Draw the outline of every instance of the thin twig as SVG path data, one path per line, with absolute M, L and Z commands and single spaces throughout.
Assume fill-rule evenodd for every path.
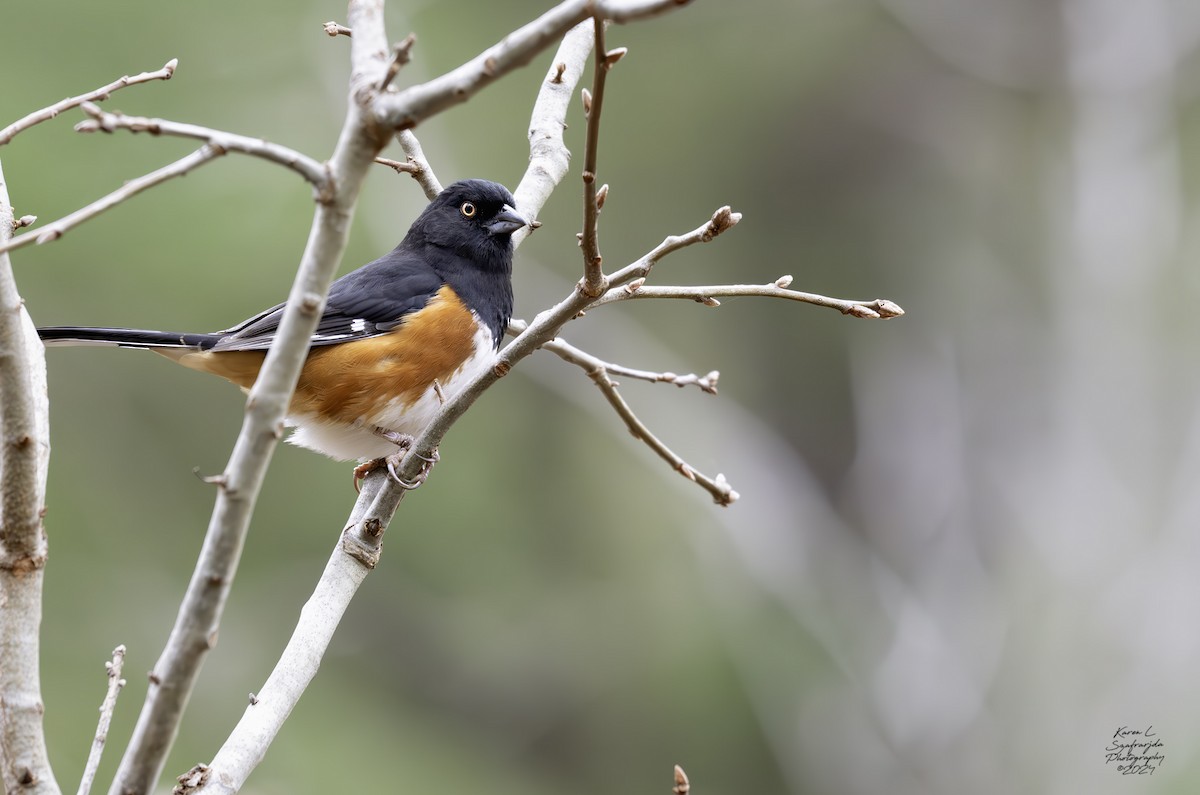
M 78 791 L 78 795 L 89 795 L 99 765 L 119 693 L 126 683 L 125 679 L 121 676 L 126 649 L 124 645 L 118 645 L 113 651 L 112 660 L 105 664 L 108 680 L 107 692 L 100 708 L 100 716 L 97 729 Z
M 599 368 L 603 368 L 613 375 L 656 383 L 668 383 L 681 388 L 694 385 L 705 393 L 716 395 L 718 391 L 719 372 L 714 370 L 702 376 L 691 374 L 680 375 L 669 371 L 660 372 L 637 369 L 604 360 L 567 342 L 559 336 L 541 345 L 542 349 L 552 352 L 564 360 L 577 366 L 586 371 Z M 515 336 L 525 330 L 528 325 L 524 320 L 514 319 L 509 322 L 508 333 Z
M 641 370 L 614 363 L 605 363 L 605 368 L 610 375 L 626 377 L 656 383 L 667 383 L 682 389 L 688 386 L 695 386 L 703 392 L 713 395 L 718 393 L 717 385 L 720 373 L 716 370 L 710 371 L 703 376 L 691 373 L 681 375 L 668 371 L 660 372 Z M 544 347 L 557 353 L 557 347 L 553 342 Z
M 716 503 L 722 506 L 728 506 L 739 498 L 739 494 L 731 487 L 722 474 L 718 473 L 713 479 L 698 472 L 650 431 L 648 427 L 640 420 L 620 394 L 615 383 L 611 379 L 606 369 L 600 368 L 588 372 L 589 376 L 600 390 L 634 437 L 642 441 L 681 475 L 699 485 L 710 493 Z
M 595 185 L 597 165 L 600 126 L 607 72 L 610 68 L 605 43 L 605 21 L 596 17 L 593 21 L 594 40 L 593 53 L 593 87 L 591 92 L 583 91 L 583 96 L 586 125 L 582 178 L 583 188 L 583 226 L 580 241 L 584 273 L 582 283 L 583 292 L 590 297 L 599 297 L 607 287 L 598 240 L 598 219 L 601 202 Z
M 134 133 L 145 132 L 155 136 L 164 135 L 203 141 L 227 152 L 235 152 L 260 158 L 281 165 L 294 171 L 320 191 L 327 191 L 329 178 L 324 165 L 316 160 L 295 150 L 269 141 L 197 125 L 160 119 L 130 116 L 122 113 L 110 113 L 91 103 L 83 103 L 81 109 L 91 118 L 76 124 L 75 130 L 82 133 L 97 132 L 110 133 L 121 128 Z
M 781 298 L 835 309 L 842 313 L 856 317 L 874 319 L 887 319 L 901 316 L 905 313 L 900 306 L 887 299 L 876 299 L 869 301 L 841 299 L 783 288 L 778 282 L 764 285 L 734 284 L 699 286 L 641 286 L 636 289 L 614 288 L 593 304 L 593 307 L 630 299 L 686 299 L 714 307 L 719 305 L 718 297 L 751 296 Z
M 621 375 L 648 381 L 672 383 L 681 387 L 692 384 L 711 394 L 716 394 L 717 371 L 713 371 L 702 377 L 692 374 L 681 376 L 671 373 L 657 373 L 635 369 L 607 362 L 556 337 L 543 344 L 542 348 L 554 353 L 564 360 L 581 368 L 597 386 L 617 413 L 627 425 L 633 436 L 646 444 L 676 471 L 707 490 L 719 505 L 728 506 L 739 497 L 721 474 L 711 479 L 699 473 L 657 438 L 637 416 L 617 391 L 618 384 L 611 379 L 611 375 Z M 528 327 L 520 320 L 509 323 L 511 329 L 518 332 Z
M 692 373 L 680 375 L 669 371 L 663 372 L 657 372 L 640 370 L 609 362 L 606 368 L 611 375 L 623 376 L 646 381 L 671 384 L 679 388 L 694 385 L 705 393 L 714 395 L 718 393 L 717 385 L 720 375 L 719 371 L 713 370 L 702 376 Z
M 412 131 L 406 129 L 397 132 L 396 139 L 406 154 L 408 161 L 413 167 L 412 175 L 421 187 L 427 198 L 431 201 L 441 193 L 442 186 L 428 160 L 418 139 Z
M 331 37 L 336 37 L 340 35 L 348 37 L 352 36 L 351 29 L 334 21 L 328 21 L 323 24 L 324 32 Z
M 393 169 L 397 174 L 414 174 L 420 169 L 417 165 L 410 161 L 399 161 L 381 156 L 375 158 L 375 163 L 386 166 Z
M 268 160 L 293 170 L 313 185 L 318 199 L 322 200 L 331 189 L 328 172 L 323 164 L 290 148 L 267 141 L 196 125 L 105 112 L 99 106 L 84 102 L 80 106 L 91 118 L 76 125 L 76 130 L 83 132 L 111 132 L 118 129 L 206 141 L 206 145 L 192 154 L 156 171 L 128 182 L 119 189 L 83 208 L 38 230 L 21 235 L 0 244 L 0 251 L 13 250 L 32 243 L 42 244 L 58 238 L 75 226 L 157 184 L 182 175 L 228 152 L 236 152 Z
M 411 32 L 404 39 L 393 47 L 391 58 L 386 71 L 379 85 L 379 90 L 384 92 L 402 68 L 411 60 L 411 52 L 416 40 L 416 34 Z
M 0 131 L 0 145 L 6 144 L 21 132 L 37 124 L 51 119 L 63 112 L 87 102 L 104 101 L 115 91 L 125 87 L 155 80 L 169 80 L 178 66 L 178 59 L 171 59 L 161 69 L 132 76 L 125 76 L 105 86 L 75 97 L 70 98 L 34 112 L 17 121 Z
M 11 251 L 33 243 L 41 244 L 55 240 L 71 229 L 145 190 L 166 181 L 183 175 L 225 154 L 224 150 L 211 144 L 206 144 L 198 150 L 160 169 L 127 182 L 120 188 L 90 204 L 68 215 L 37 230 L 20 235 L 0 243 L 0 252 Z
M 665 256 L 682 248 L 698 243 L 706 243 L 736 225 L 741 219 L 741 214 L 733 212 L 729 206 L 723 206 L 717 210 L 705 224 L 683 235 L 670 235 L 656 247 L 633 263 L 616 271 L 609 275 L 609 284 L 614 287 L 640 278 L 644 279 L 650 274 L 655 264 Z

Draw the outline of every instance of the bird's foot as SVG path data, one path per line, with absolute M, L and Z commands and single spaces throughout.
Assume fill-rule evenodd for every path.
M 386 467 L 391 478 L 404 489 L 411 490 L 416 489 L 425 482 L 434 465 L 440 460 L 440 455 L 435 447 L 430 456 L 417 455 L 424 463 L 412 482 L 403 480 L 398 473 L 398 468 L 404 459 L 410 452 L 415 439 L 410 435 L 379 428 L 373 428 L 375 433 L 393 443 L 399 448 L 397 452 L 391 455 L 365 462 L 356 467 L 353 472 L 355 490 L 358 491 L 360 481 L 372 472 L 381 467 Z

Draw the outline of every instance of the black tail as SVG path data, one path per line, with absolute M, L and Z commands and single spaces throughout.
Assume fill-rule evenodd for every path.
M 48 345 L 104 345 L 135 348 L 193 348 L 201 350 L 209 350 L 224 335 L 167 332 L 117 328 L 74 327 L 47 327 L 38 329 L 39 337 Z

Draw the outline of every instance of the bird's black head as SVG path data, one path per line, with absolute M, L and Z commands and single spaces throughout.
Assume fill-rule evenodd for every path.
M 486 180 L 468 179 L 449 185 L 430 203 L 412 225 L 400 247 L 420 252 L 422 257 L 491 330 L 497 348 L 512 314 L 513 298 L 511 281 L 513 252 L 512 233 L 529 223 L 516 212 L 514 196 L 503 186 Z
M 456 253 L 481 269 L 511 271 L 512 233 L 528 224 L 527 220 L 517 213 L 513 196 L 503 185 L 485 180 L 469 179 L 450 184 L 430 203 L 413 224 L 409 232 L 410 242 L 436 246 Z

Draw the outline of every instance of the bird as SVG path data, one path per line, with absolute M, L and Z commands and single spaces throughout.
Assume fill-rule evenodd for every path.
M 342 461 L 358 460 L 354 482 L 385 461 L 393 478 L 410 489 L 420 484 L 436 457 L 427 460 L 417 481 L 403 482 L 396 474 L 395 464 L 443 404 L 475 376 L 493 366 L 513 310 L 512 269 L 514 231 L 534 225 L 517 211 L 515 198 L 502 184 L 480 179 L 467 179 L 449 185 L 421 211 L 396 249 L 332 282 L 287 412 L 286 423 L 294 428 L 287 442 Z M 184 333 L 122 328 L 61 326 L 37 329 L 45 345 L 100 345 L 147 349 L 192 369 L 219 376 L 249 392 L 279 328 L 285 304 L 278 304 L 228 329 L 210 333 Z

